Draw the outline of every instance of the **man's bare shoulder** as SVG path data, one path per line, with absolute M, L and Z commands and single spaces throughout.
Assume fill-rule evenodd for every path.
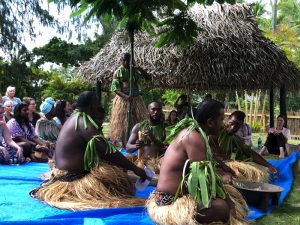
M 197 131 L 195 130 L 191 131 L 190 132 L 188 128 L 185 128 L 178 134 L 175 140 L 177 142 L 181 142 L 185 145 L 200 145 L 205 146 L 205 142 L 201 134 Z

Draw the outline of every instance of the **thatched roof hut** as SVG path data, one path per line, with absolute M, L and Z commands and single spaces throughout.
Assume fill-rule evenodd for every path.
M 137 34 L 135 40 L 135 62 L 145 68 L 152 77 L 151 85 L 155 87 L 211 90 L 212 89 L 267 89 L 272 81 L 275 87 L 284 82 L 289 89 L 295 89 L 299 87 L 300 81 L 300 73 L 293 63 L 289 61 L 281 50 L 271 41 L 263 36 L 262 32 L 259 29 L 251 12 L 251 6 L 246 4 L 239 4 L 231 5 L 227 4 L 221 5 L 214 3 L 211 7 L 197 6 L 190 12 L 193 18 L 202 29 L 195 44 L 180 51 L 176 47 L 171 45 L 160 48 L 154 48 L 155 38 L 150 38 L 147 34 L 141 33 Z M 85 79 L 91 82 L 95 82 L 97 78 L 101 80 L 102 84 L 108 86 L 112 78 L 112 73 L 118 66 L 121 53 L 128 51 L 130 46 L 126 35 L 121 32 L 117 32 L 112 38 L 96 56 L 89 61 L 82 64 L 79 70 L 79 74 Z

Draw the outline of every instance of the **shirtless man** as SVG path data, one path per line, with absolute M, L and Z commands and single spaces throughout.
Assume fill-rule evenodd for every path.
M 134 205 L 143 205 L 144 202 L 134 196 L 134 187 L 130 179 L 123 169 L 132 171 L 144 181 L 147 177 L 145 171 L 126 159 L 120 152 L 115 150 L 113 146 L 105 139 L 101 131 L 101 126 L 104 119 L 104 110 L 98 103 L 95 92 L 85 91 L 79 97 L 77 103 L 77 112 L 71 115 L 62 128 L 56 143 L 55 156 L 55 164 L 57 169 L 54 169 L 52 178 L 44 185 L 30 192 L 32 196 L 52 205 L 59 208 L 77 210 L 99 208 L 122 207 Z M 59 172 L 54 173 L 58 168 Z
M 278 174 L 278 170 L 273 166 L 269 163 L 261 156 L 256 152 L 252 150 L 249 146 L 246 146 L 241 138 L 235 134 L 241 127 L 244 123 L 244 119 L 243 112 L 239 111 L 235 111 L 230 115 L 226 125 L 225 124 L 225 129 L 228 134 L 231 135 L 235 135 L 240 145 L 249 148 L 250 152 L 249 157 L 251 157 L 253 161 L 254 162 L 258 164 L 268 168 L 270 172 L 275 173 L 273 174 Z M 222 152 L 223 152 L 218 142 L 218 139 L 215 135 L 215 137 L 210 137 L 211 139 L 210 140 L 214 139 L 213 140 L 214 143 L 212 144 L 211 145 L 214 150 L 214 153 L 217 157 L 218 155 L 220 156 L 224 159 L 228 159 L 231 157 L 227 155 L 222 155 L 221 151 Z
M 63 127 L 57 140 L 55 152 L 55 157 L 56 165 L 58 169 L 76 172 L 84 170 L 84 157 L 86 146 L 89 140 L 94 136 L 99 134 L 99 130 L 96 129 L 91 123 L 87 123 L 87 130 L 83 126 L 84 122 L 82 117 L 79 117 L 78 124 L 79 129 L 77 130 L 74 129 L 74 125 L 76 122 L 76 116 L 74 113 L 66 122 Z M 97 104 L 96 95 L 92 92 L 83 92 L 80 96 L 77 102 L 77 108 L 79 112 L 84 112 L 92 117 L 100 128 L 104 120 L 104 110 Z M 106 147 L 104 141 L 97 141 L 95 142 L 98 155 L 101 159 L 106 160 L 116 165 L 125 169 L 131 170 L 139 176 L 146 179 L 145 171 L 137 167 L 129 161 L 120 153 L 118 151 L 112 154 L 105 154 Z
M 157 157 L 163 154 L 165 150 L 163 141 L 164 141 L 166 136 L 165 133 L 165 128 L 163 118 L 162 105 L 158 102 L 153 102 L 148 105 L 148 109 L 149 119 L 142 121 L 141 123 L 137 123 L 133 128 L 130 136 L 128 141 L 126 145 L 126 150 L 131 153 L 137 149 L 142 149 L 141 157 L 147 157 L 151 158 L 153 157 Z M 144 137 L 143 140 L 139 139 L 139 132 L 141 132 Z
M 208 150 L 205 139 L 196 128 L 190 132 L 189 128 L 184 128 L 170 144 L 165 153 L 161 167 L 160 174 L 158 181 L 157 188 L 152 194 L 152 198 L 148 200 L 147 208 L 151 219 L 158 224 L 175 224 L 180 220 L 180 224 L 190 224 L 190 220 L 195 220 L 200 223 L 210 223 L 216 221 L 228 222 L 230 212 L 230 206 L 226 200 L 218 197 L 212 199 L 208 207 L 204 207 L 201 203 L 196 205 L 192 210 L 188 210 L 189 205 L 193 205 L 194 199 L 190 197 L 189 202 L 185 202 L 179 205 L 180 200 L 184 198 L 184 196 L 191 196 L 185 184 L 177 198 L 178 189 L 182 180 L 182 176 L 186 161 L 190 159 L 190 163 L 210 160 Z M 224 114 L 224 105 L 216 100 L 210 100 L 199 106 L 197 110 L 196 119 L 203 131 L 208 135 L 217 135 L 223 124 Z M 170 210 L 173 212 L 167 212 L 163 215 L 160 210 Z M 195 209 L 197 212 L 189 212 Z M 168 206 L 172 207 L 173 204 L 174 208 L 168 208 Z

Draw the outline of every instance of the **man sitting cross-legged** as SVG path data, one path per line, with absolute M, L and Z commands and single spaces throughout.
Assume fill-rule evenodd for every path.
M 52 177 L 38 188 L 32 191 L 31 195 L 57 208 L 77 210 L 85 209 L 118 207 L 136 205 L 143 205 L 145 200 L 134 197 L 135 192 L 134 187 L 129 178 L 124 170 L 130 170 L 140 177 L 145 180 L 147 176 L 144 170 L 139 168 L 129 161 L 110 144 L 104 137 L 101 130 L 102 123 L 104 119 L 104 110 L 99 106 L 95 92 L 85 91 L 79 97 L 77 103 L 77 112 L 71 115 L 62 128 L 56 143 L 55 156 L 55 164 L 57 168 L 52 170 Z
M 234 224 L 245 224 L 244 220 L 247 214 L 247 207 L 243 198 L 236 189 L 231 186 L 224 188 L 222 179 L 216 174 L 211 151 L 206 135 L 217 135 L 223 123 L 224 115 L 224 105 L 216 100 L 207 100 L 198 107 L 196 115 L 196 120 L 191 118 L 186 118 L 180 121 L 171 132 L 170 139 L 173 139 L 166 151 L 162 163 L 160 173 L 156 190 L 151 195 L 147 202 L 147 210 L 150 217 L 156 224 L 173 225 L 219 222 Z M 226 194 L 230 191 L 234 193 L 236 198 L 232 202 Z
M 262 157 L 259 154 L 252 150 L 250 146 L 245 145 L 243 141 L 239 136 L 234 133 L 244 124 L 245 114 L 241 111 L 235 111 L 230 115 L 228 120 L 226 124 L 218 136 L 209 135 L 209 139 L 211 147 L 212 148 L 214 157 L 225 161 L 227 166 L 229 166 L 235 173 L 238 179 L 252 181 L 269 182 L 269 172 L 276 174 L 278 174 L 277 169 L 269 163 Z
M 138 165 L 141 166 L 146 165 L 150 167 L 157 173 L 159 173 L 160 159 L 163 154 L 164 154 L 165 150 L 165 146 L 163 142 L 165 139 L 165 127 L 163 119 L 162 107 L 161 103 L 157 102 L 153 102 L 148 105 L 148 112 L 149 118 L 141 122 L 136 124 L 133 128 L 127 144 L 126 145 L 127 152 L 134 152 L 137 148 L 139 152 L 138 158 L 139 156 Z

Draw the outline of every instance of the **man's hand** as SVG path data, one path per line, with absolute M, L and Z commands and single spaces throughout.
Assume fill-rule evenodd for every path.
M 126 95 L 126 98 L 124 95 L 125 100 L 129 101 L 130 103 L 132 101 L 133 97 L 131 96 Z
M 144 141 L 140 140 L 137 140 L 136 143 L 136 148 L 138 149 L 143 148 L 144 144 Z
M 23 152 L 23 148 L 21 147 L 20 146 L 17 150 L 16 155 L 17 159 L 17 163 L 22 163 L 24 161 Z
M 143 183 L 147 178 L 147 175 L 145 171 L 145 170 L 142 169 L 138 167 L 135 167 L 134 171 L 133 171 L 136 175 L 140 177 Z
M 6 148 L 2 147 L 1 146 L 1 150 L 3 154 L 4 160 L 4 161 L 9 163 L 10 159 L 10 157 L 8 152 Z
M 222 178 L 223 183 L 227 184 L 231 184 L 233 179 L 231 174 L 226 173 L 226 174 L 223 175 Z
M 147 129 L 145 129 L 143 133 L 144 133 L 144 135 L 148 137 L 152 142 L 153 140 L 154 142 L 155 138 L 151 131 Z
M 279 173 L 277 169 L 277 168 L 271 165 L 270 165 L 267 167 L 269 170 L 274 176 L 276 179 L 279 175 Z

